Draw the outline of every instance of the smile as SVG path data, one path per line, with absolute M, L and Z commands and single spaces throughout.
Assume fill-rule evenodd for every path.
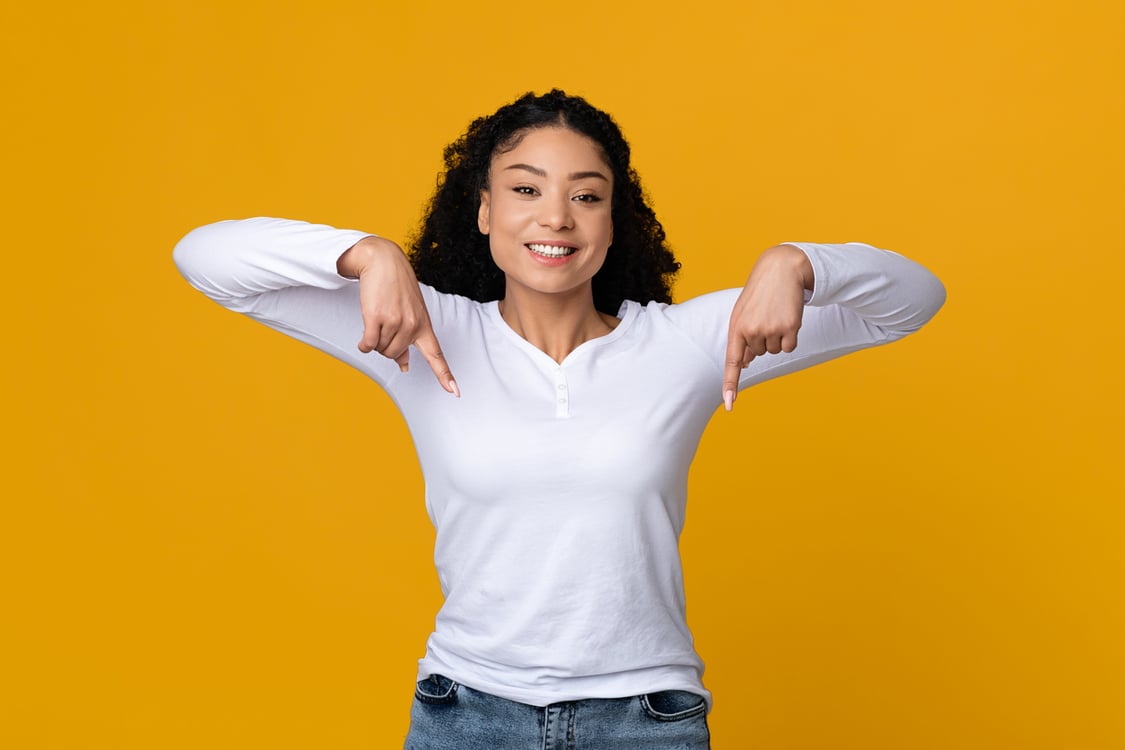
M 567 256 L 576 252 L 576 248 L 567 246 L 535 243 L 529 243 L 525 246 L 535 254 L 550 258 L 555 258 Z

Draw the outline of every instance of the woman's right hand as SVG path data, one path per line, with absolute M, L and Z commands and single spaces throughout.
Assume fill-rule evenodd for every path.
M 403 372 L 407 371 L 409 364 L 409 347 L 413 344 L 424 357 L 443 388 L 459 398 L 460 392 L 438 343 L 414 272 L 401 248 L 391 240 L 368 236 L 344 252 L 337 261 L 337 271 L 341 276 L 359 279 L 360 303 L 364 331 L 357 348 L 364 353 L 374 351 L 395 361 Z

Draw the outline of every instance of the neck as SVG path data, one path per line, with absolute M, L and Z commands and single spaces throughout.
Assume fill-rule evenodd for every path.
M 499 303 L 499 310 L 506 323 L 519 335 L 560 364 L 575 348 L 588 341 L 608 334 L 620 321 L 615 317 L 601 313 L 594 306 L 591 288 L 577 291 L 573 294 L 527 294 L 509 284 L 504 298 Z

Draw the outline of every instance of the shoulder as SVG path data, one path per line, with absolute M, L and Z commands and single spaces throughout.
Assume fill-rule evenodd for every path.
M 721 366 L 727 338 L 731 312 L 741 289 L 728 289 L 705 294 L 677 303 L 650 302 L 643 304 L 633 301 L 626 301 L 619 316 L 626 320 L 631 312 L 636 315 L 636 335 L 647 345 L 662 344 L 689 356 L 701 355 L 714 366 Z
M 483 315 L 487 305 L 496 303 L 484 303 L 459 295 L 440 291 L 424 283 L 419 283 L 419 287 L 431 318 L 435 324 L 440 320 L 456 321 Z
M 634 302 L 625 303 L 639 306 L 644 317 L 654 324 L 661 323 L 679 330 L 694 338 L 705 332 L 709 334 L 719 328 L 725 334 L 731 312 L 741 290 L 737 289 L 727 289 L 704 294 L 676 303 L 666 303 L 650 302 L 642 306 Z
M 689 329 L 700 325 L 711 327 L 718 323 L 725 327 L 729 322 L 729 316 L 742 289 L 731 288 L 703 294 L 680 302 L 668 303 L 653 301 L 645 303 L 629 300 L 623 302 L 617 317 L 624 318 L 633 310 L 640 318 L 651 324 L 664 324 Z
M 676 322 L 693 320 L 700 318 L 710 318 L 716 315 L 729 315 L 742 289 L 738 288 L 731 288 L 703 294 L 678 303 L 665 306 L 664 314 Z

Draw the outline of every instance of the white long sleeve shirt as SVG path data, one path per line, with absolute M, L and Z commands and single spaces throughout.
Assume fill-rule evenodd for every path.
M 710 699 L 686 621 L 678 538 L 684 524 L 688 470 L 704 428 L 720 403 L 729 314 L 740 289 L 725 290 L 673 305 L 625 301 L 613 332 L 580 345 L 560 365 L 514 332 L 500 316 L 496 302 L 481 303 L 421 286 L 436 335 L 463 395 L 459 400 L 444 392 L 419 358 L 406 374 L 391 360 L 356 350 L 362 331 L 357 284 L 335 272 L 339 255 L 368 234 L 276 219 L 255 219 L 207 225 L 188 234 L 175 249 L 175 262 L 192 285 L 227 308 L 243 313 L 353 365 L 386 389 L 410 428 L 425 478 L 427 511 L 436 529 L 435 561 L 445 599 L 419 668 L 419 680 L 436 673 L 503 698 L 541 706 L 560 701 L 627 696 L 668 689 L 690 690 Z M 793 243 L 808 255 L 816 275 L 795 352 L 758 357 L 742 373 L 740 389 L 863 348 L 892 341 L 920 328 L 943 305 L 944 289 L 927 270 L 899 255 L 856 243 L 837 245 Z

